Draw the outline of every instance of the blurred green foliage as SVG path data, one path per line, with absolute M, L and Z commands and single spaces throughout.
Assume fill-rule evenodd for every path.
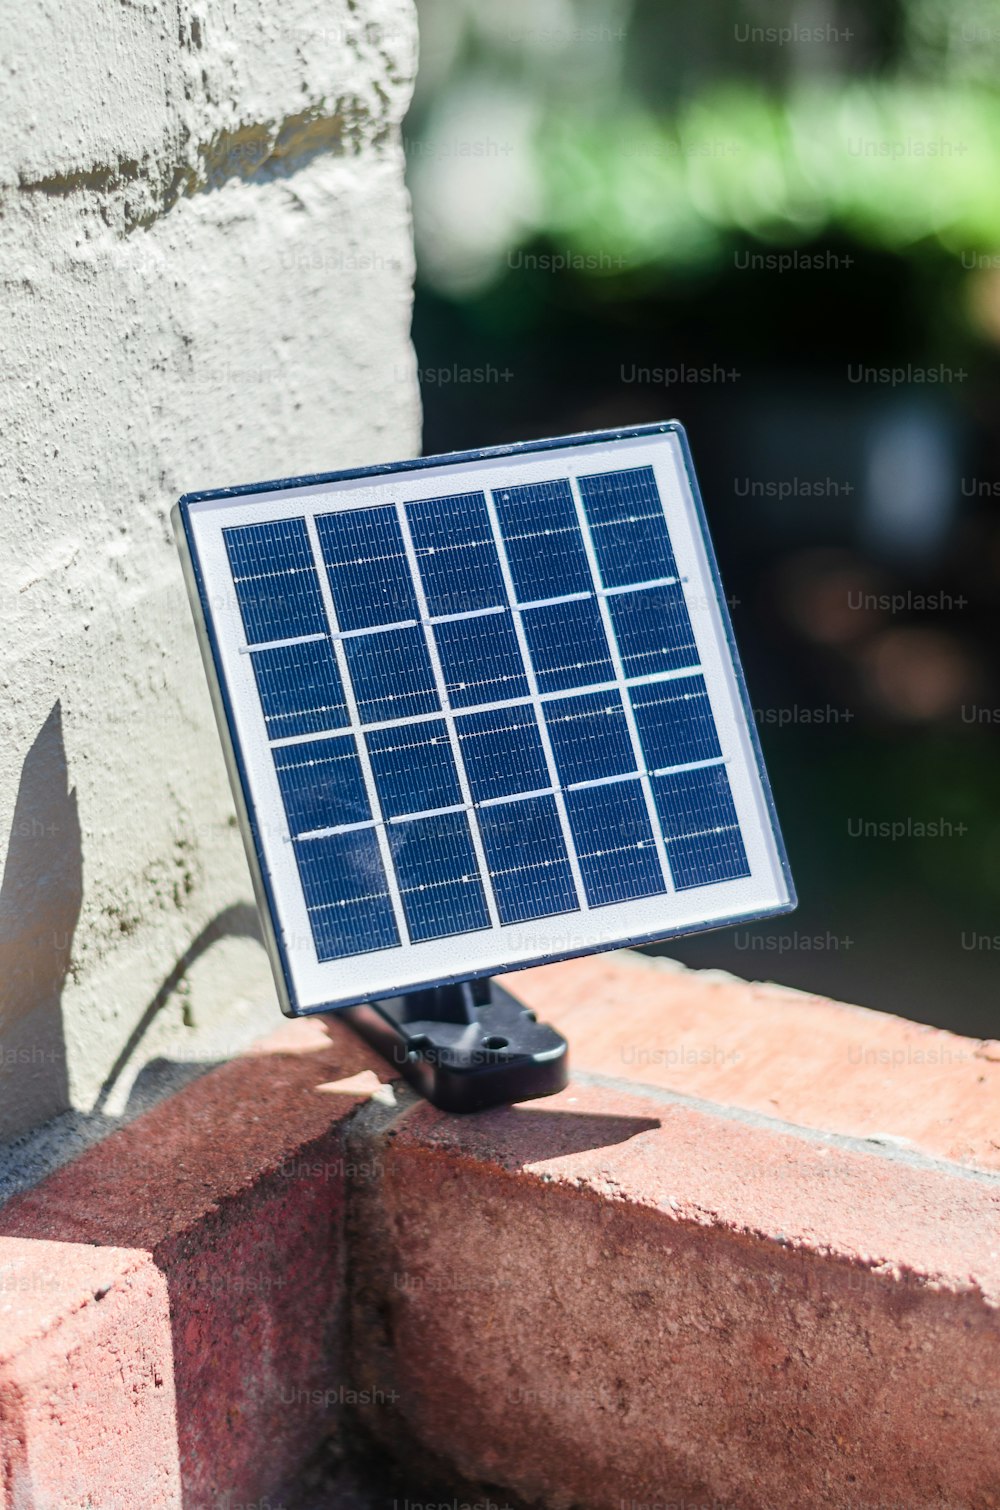
M 845 234 L 882 249 L 901 251 L 932 238 L 953 253 L 988 252 L 1000 244 L 1000 195 L 983 193 L 984 183 L 1000 183 L 1000 96 L 894 83 L 801 88 L 787 98 L 776 98 L 742 84 L 716 86 L 666 120 L 644 112 L 616 118 L 614 125 L 565 114 L 544 122 L 538 137 L 544 232 L 586 254 L 614 252 L 633 266 L 702 263 L 720 259 L 739 232 L 781 246 L 811 240 L 824 231 Z M 615 266 L 605 258 L 598 271 Z
M 423 51 L 421 83 L 409 125 L 411 172 L 422 272 L 430 283 L 458 297 L 474 295 L 499 277 L 512 250 L 543 239 L 581 259 L 578 271 L 611 281 L 624 270 L 709 265 L 725 255 L 738 236 L 780 247 L 805 243 L 825 231 L 903 254 L 930 242 L 966 259 L 1000 248 L 1000 12 L 979 0 L 912 0 L 899 4 L 665 6 L 657 0 L 513 0 L 500 10 L 488 0 L 421 0 Z

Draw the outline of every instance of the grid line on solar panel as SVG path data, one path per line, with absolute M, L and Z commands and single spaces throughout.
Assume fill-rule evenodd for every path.
M 249 652 L 254 655 L 266 651 L 291 648 L 325 641 L 358 639 L 428 624 L 434 625 L 501 616 L 509 611 L 506 606 L 491 606 L 485 608 L 445 614 L 432 614 L 375 624 L 356 629 L 348 629 L 278 637 L 270 641 L 248 643 Z M 595 597 L 613 598 L 675 585 L 678 578 L 662 578 L 610 589 L 602 588 L 593 593 L 580 592 L 513 604 L 514 609 L 523 610 L 558 607 L 564 604 L 579 603 Z
M 505 614 L 507 611 L 505 606 L 493 606 L 487 608 L 453 613 L 429 616 L 426 622 L 432 625 L 447 624 L 470 620 L 491 618 Z
M 603 587 L 599 589 L 598 595 L 608 598 L 615 598 L 626 594 L 654 589 L 660 587 L 672 586 L 681 580 L 675 576 L 666 576 L 627 583 L 623 585 L 614 587 Z
M 612 681 L 580 686 L 568 693 L 564 691 L 540 692 L 535 700 L 528 696 L 454 709 L 455 717 L 460 718 L 473 714 L 482 714 L 537 705 L 544 706 L 572 694 L 580 696 L 618 691 L 623 685 L 629 689 L 646 687 L 683 679 L 696 674 L 698 667 L 684 667 L 675 672 L 659 673 L 624 679 L 623 683 Z M 440 710 L 408 717 L 373 721 L 357 725 L 367 731 L 406 727 L 432 721 L 441 715 Z M 269 743 L 275 749 L 298 743 L 306 743 L 318 736 L 314 732 L 309 734 L 274 738 Z M 323 730 L 319 734 L 337 730 Z
M 566 789 L 560 787 L 544 786 L 513 793 L 500 797 L 485 799 L 478 803 L 477 807 L 487 807 L 507 805 L 525 801 L 538 797 L 547 796 L 555 796 Z
M 423 632 L 447 731 L 456 773 L 463 803 L 472 810 L 472 798 L 460 743 L 456 731 L 454 713 L 449 699 L 445 675 L 433 628 L 425 624 Z M 500 921 L 496 899 L 488 879 L 485 850 L 478 820 L 473 810 L 468 827 L 479 873 L 484 879 L 484 898 L 490 923 L 495 925 Z M 428 614 L 428 605 L 405 505 L 399 503 L 397 510 L 403 542 L 413 579 L 419 611 L 425 618 Z
M 419 627 L 422 621 L 416 617 L 402 620 L 385 623 L 352 630 L 340 630 L 331 637 L 341 641 L 345 641 L 364 638 L 369 639 L 382 634 L 387 634 L 394 631 Z
M 463 803 L 457 803 L 450 806 L 412 811 L 394 816 L 385 821 L 391 825 L 407 823 L 420 819 L 443 814 L 470 812 L 474 811 L 474 805 Z
M 650 771 L 643 769 L 550 786 L 511 790 L 496 796 L 477 797 L 470 803 L 459 802 L 448 806 L 403 811 L 379 819 L 369 818 L 319 826 L 292 832 L 291 837 L 297 840 L 350 832 L 365 828 L 384 827 L 438 815 L 474 811 L 479 808 L 512 804 L 544 796 L 595 791 L 601 788 L 628 783 L 641 776 L 668 776 L 684 774 L 724 764 L 724 760 L 720 758 Z M 293 768 L 278 765 L 279 779 L 284 789 L 283 772 Z M 353 744 L 351 736 L 336 736 Z M 286 812 L 291 816 L 290 806 L 286 803 Z M 309 765 L 323 765 L 321 760 Z
M 580 592 L 568 593 L 527 601 L 517 600 L 513 606 L 521 611 L 552 607 L 585 601 L 592 597 L 592 592 Z
M 328 634 L 321 632 L 314 632 L 309 634 L 286 637 L 282 637 L 273 641 L 259 642 L 240 647 L 240 653 L 247 653 L 254 657 L 262 653 L 276 649 L 295 648 L 299 646 L 319 643 L 331 638 Z
M 368 625 L 355 629 L 339 629 L 334 637 L 343 639 L 426 623 L 434 624 L 466 619 L 483 618 L 508 612 L 507 604 L 494 605 L 444 613 L 432 613 L 419 617 L 415 616 Z M 581 601 L 597 596 L 612 598 L 627 594 L 676 584 L 680 579 L 670 576 L 638 581 L 615 587 L 599 587 L 592 591 L 578 591 L 527 601 L 517 600 L 512 607 L 523 610 Z M 271 648 L 327 638 L 327 632 L 314 631 L 307 634 L 283 635 L 270 642 L 254 644 L 254 650 Z

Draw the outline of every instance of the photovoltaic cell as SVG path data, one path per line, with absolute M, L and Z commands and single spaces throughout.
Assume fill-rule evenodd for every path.
M 614 677 L 614 669 L 598 604 L 592 597 L 534 608 L 523 613 L 522 619 L 540 691 L 544 693 L 568 690 L 578 687 L 612 681 Z
M 387 818 L 445 808 L 460 804 L 462 797 L 445 721 L 436 719 L 407 726 L 394 726 L 369 733 L 366 737 L 376 786 L 383 815 Z
M 349 720 L 341 679 L 330 639 L 324 638 L 251 651 L 251 659 L 269 739 L 277 739 L 327 731 L 347 727 Z
M 570 791 L 566 795 L 566 805 L 588 902 L 595 907 L 665 892 L 666 888 L 644 795 L 638 778 Z
M 323 515 L 317 518 L 317 531 L 341 630 L 349 631 L 412 620 L 418 617 L 417 600 L 396 511 L 388 506 Z
M 481 492 L 409 503 L 406 510 L 430 616 L 464 613 L 506 604 L 506 596 L 485 499 Z
M 274 751 L 274 760 L 290 832 L 295 837 L 316 830 L 364 822 L 370 819 L 371 813 L 355 741 L 350 735 L 286 746 Z
M 680 583 L 615 594 L 607 600 L 627 677 L 640 677 L 697 666 L 699 655 Z
M 544 706 L 544 714 L 561 783 L 564 787 L 626 773 L 636 770 L 636 760 L 621 695 L 614 690 L 548 701 Z
M 633 583 L 675 576 L 677 570 L 652 467 L 581 477 L 579 483 L 604 586 L 618 587 Z
M 327 627 L 317 577 L 304 520 L 293 519 L 226 529 L 223 533 L 248 645 L 287 640 L 326 632 Z
M 295 842 L 294 849 L 318 958 L 326 960 L 395 947 L 401 943 L 374 829 L 362 829 Z
M 417 626 L 347 637 L 343 643 L 357 702 L 360 720 L 364 724 L 400 719 L 440 711 L 440 704 L 423 628 Z
M 680 896 L 753 875 L 729 769 L 746 765 L 745 747 L 720 734 L 718 663 L 707 677 L 699 640 L 729 648 L 697 603 L 715 603 L 718 589 L 708 569 L 693 580 L 671 535 L 653 466 L 612 466 L 610 444 L 596 465 L 541 479 L 504 485 L 501 464 L 476 485 L 413 498 L 386 473 L 369 505 L 363 484 L 347 493 L 259 502 L 284 516 L 219 528 L 230 576 L 212 590 L 239 603 L 239 643 L 281 799 L 282 842 L 293 861 L 316 962 L 433 948 L 434 941 L 496 934 L 498 968 L 503 968 L 505 931 L 564 914 L 574 939 L 604 938 L 585 914 L 662 899 L 667 930 Z M 745 786 L 737 790 L 744 819 L 749 816 Z M 625 922 L 605 943 L 628 938 Z
M 390 840 L 410 936 L 414 941 L 445 937 L 487 928 L 490 920 L 466 814 L 448 813 L 390 825 Z
M 499 489 L 494 496 L 509 565 L 519 603 L 526 603 L 592 589 L 591 577 L 569 481 L 557 481 Z
M 545 789 L 549 786 L 549 775 L 535 712 L 532 706 L 504 708 L 461 716 L 455 722 L 473 800 L 479 802 Z
M 717 758 L 722 755 L 704 676 L 677 677 L 633 690 L 632 701 L 647 769 L 651 771 Z
M 578 903 L 564 838 L 554 798 L 543 796 L 480 809 L 479 821 L 491 879 L 502 923 L 514 923 L 577 910 Z
M 670 867 L 677 890 L 683 890 L 747 876 L 750 872 L 725 766 L 717 766 L 653 777 L 652 787 L 666 842 Z
M 511 615 L 505 612 L 488 614 L 482 617 L 436 623 L 433 631 L 443 671 L 448 699 L 453 707 L 460 708 L 507 701 L 526 696 L 528 685 Z

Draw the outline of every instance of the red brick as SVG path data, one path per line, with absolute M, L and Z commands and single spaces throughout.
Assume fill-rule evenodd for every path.
M 0 1237 L 0 1504 L 11 1510 L 68 1510 L 97 1505 L 101 1510 L 172 1509 L 181 1504 L 167 1283 L 146 1254 L 117 1247 L 92 1247 Z
M 559 1097 L 474 1118 L 447 1118 L 426 1107 L 346 1128 L 386 1068 L 338 1024 L 291 1023 L 253 1054 L 208 1075 L 0 1212 L 0 1227 L 40 1254 L 69 1239 L 67 1303 L 10 1341 L 0 1372 L 7 1510 L 29 1464 L 33 1505 L 76 1505 L 77 1483 L 98 1484 L 102 1510 L 140 1503 L 203 1507 L 271 1499 L 335 1420 L 342 1384 L 379 1402 L 364 1409 L 371 1429 L 404 1462 L 429 1462 L 553 1507 L 669 1504 L 763 1510 L 985 1510 L 1000 1507 L 1000 1181 L 941 1161 L 996 1165 L 997 1072 L 994 1048 L 794 993 L 607 956 L 516 975 L 510 985 L 566 1033 L 583 1080 Z M 346 1234 L 352 1233 L 353 1367 L 341 1355 Z M 130 1268 L 98 1304 L 89 1265 L 125 1250 Z M 173 1354 L 178 1418 L 165 1434 L 159 1408 Z M 108 1345 L 89 1327 L 109 1315 L 119 1330 Z M 586 1074 L 654 1084 L 600 1084 Z
M 378 1060 L 344 1028 L 303 1022 L 287 1026 L 253 1054 L 219 1067 L 87 1152 L 0 1211 L 0 1232 L 26 1238 L 137 1249 L 151 1256 L 169 1291 L 177 1401 L 177 1434 L 185 1510 L 258 1499 L 281 1485 L 331 1426 L 330 1390 L 342 1382 L 340 1349 L 342 1249 L 345 1161 L 342 1133 L 344 1120 L 378 1086 Z
M 985 1510 L 1000 1503 L 1000 1183 L 914 1158 L 864 1151 L 645 1094 L 577 1086 L 547 1101 L 459 1120 L 420 1106 L 395 1122 L 375 1146 L 383 1180 L 358 1198 L 365 1241 L 355 1255 L 358 1384 L 399 1394 L 396 1412 L 369 1412 L 370 1426 L 399 1452 L 437 1455 L 474 1481 L 507 1487 L 528 1501 L 614 1510 L 631 1502 L 797 1510 L 803 1506 L 858 1510 Z
M 670 1088 L 683 1093 L 764 1113 L 791 1123 L 857 1136 L 890 1136 L 927 1152 L 980 1167 L 1000 1170 L 1000 1043 L 979 1042 L 892 1016 L 769 985 L 753 985 L 713 972 L 688 971 L 671 963 L 621 953 L 564 962 L 510 975 L 508 985 L 520 998 L 569 1037 L 572 1068 Z

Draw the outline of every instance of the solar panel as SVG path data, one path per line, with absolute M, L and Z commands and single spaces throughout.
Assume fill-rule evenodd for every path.
M 683 432 L 666 424 L 190 495 L 177 508 L 178 535 L 285 1011 L 328 1010 L 570 955 L 662 938 L 788 910 L 794 899 Z

